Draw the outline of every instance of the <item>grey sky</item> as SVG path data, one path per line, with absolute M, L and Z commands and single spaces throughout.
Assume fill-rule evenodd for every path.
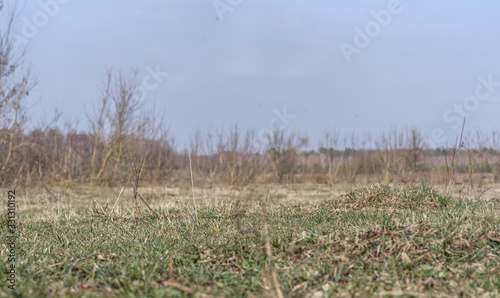
M 80 119 L 80 127 L 85 127 L 84 105 L 89 109 L 97 99 L 107 68 L 126 71 L 136 66 L 143 76 L 148 75 L 147 67 L 171 74 L 156 88 L 148 92 L 148 97 L 156 102 L 157 109 L 165 112 L 167 124 L 174 130 L 179 143 L 184 145 L 195 126 L 226 127 L 234 123 L 260 130 L 267 128 L 275 115 L 273 109 L 295 115 L 286 128 L 309 132 L 315 142 L 325 128 L 330 127 L 345 131 L 376 132 L 397 127 L 417 126 L 434 141 L 449 140 L 460 131 L 453 127 L 461 109 L 468 113 L 468 127 L 489 131 L 500 126 L 500 25 L 498 1 L 346 1 L 318 0 L 314 1 L 208 0 L 79 1 L 43 0 L 28 1 L 17 25 L 21 37 L 28 37 L 30 50 L 27 57 L 41 81 L 30 97 L 30 102 L 35 103 L 32 112 L 35 118 L 50 113 L 57 107 L 64 110 L 64 119 Z M 232 10 L 224 13 L 220 22 L 214 3 L 233 3 Z M 342 51 L 347 45 L 358 48 L 349 58 Z M 46 13 L 40 3 L 55 3 Z M 35 34 L 27 29 L 26 20 L 35 26 Z M 43 16 L 53 12 L 45 26 Z M 363 40 L 356 28 L 367 34 Z M 494 82 L 484 86 L 489 79 Z

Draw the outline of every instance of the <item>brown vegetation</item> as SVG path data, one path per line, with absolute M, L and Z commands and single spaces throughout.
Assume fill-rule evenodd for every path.
M 49 184 L 68 185 L 72 183 L 99 185 L 122 185 L 128 182 L 134 174 L 132 164 L 142 164 L 141 179 L 147 184 L 156 185 L 167 182 L 185 183 L 190 182 L 188 152 L 192 157 L 195 184 L 206 183 L 239 184 L 276 182 L 293 183 L 361 184 L 378 182 L 389 183 L 419 181 L 441 186 L 450 183 L 460 189 L 484 187 L 499 180 L 500 164 L 500 148 L 491 146 L 465 147 L 454 165 L 453 181 L 449 180 L 449 170 L 446 165 L 446 157 L 451 153 L 443 149 L 432 149 L 418 148 L 419 151 L 393 141 L 405 133 L 393 134 L 394 138 L 380 138 L 374 149 L 352 148 L 349 142 L 330 148 L 321 147 L 318 151 L 300 152 L 305 140 L 281 130 L 273 137 L 263 151 L 253 146 L 253 131 L 242 132 L 237 125 L 226 131 L 219 131 L 214 145 L 210 145 L 212 135 L 195 133 L 189 151 L 176 150 L 174 139 L 168 130 L 162 130 L 161 126 L 139 121 L 130 122 L 130 126 L 126 121 L 118 126 L 110 125 L 106 128 L 95 125 L 92 132 L 79 132 L 69 127 L 62 129 L 51 127 L 35 129 L 26 133 L 15 127 L 4 126 L 0 131 L 0 137 L 3 141 L 0 145 L 1 180 L 3 185 L 42 185 Z M 113 121 L 120 121 L 119 115 L 108 113 Z

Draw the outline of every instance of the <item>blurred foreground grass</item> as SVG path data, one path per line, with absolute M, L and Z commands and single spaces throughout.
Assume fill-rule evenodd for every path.
M 27 297 L 59 296 L 92 297 L 229 296 L 277 297 L 277 291 L 272 274 L 277 277 L 280 291 L 287 297 L 368 296 L 500 296 L 500 199 L 494 195 L 487 199 L 457 198 L 445 195 L 425 184 L 375 185 L 350 189 L 344 193 L 321 186 L 288 186 L 284 188 L 251 186 L 240 188 L 209 188 L 197 190 L 197 205 L 195 210 L 188 189 L 140 189 L 142 195 L 155 213 L 150 212 L 141 201 L 136 205 L 129 190 L 123 194 L 112 212 L 119 190 L 82 189 L 78 190 L 53 190 L 49 193 L 27 191 L 17 199 L 21 211 L 18 226 L 17 295 Z M 13 295 L 7 288 L 5 271 L 0 271 L 1 296 Z M 4 269 L 7 265 L 7 247 L 3 244 L 0 255 L 0 262 Z M 6 220 L 2 218 L 2 239 L 6 236 Z M 265 250 L 268 243 L 271 255 Z

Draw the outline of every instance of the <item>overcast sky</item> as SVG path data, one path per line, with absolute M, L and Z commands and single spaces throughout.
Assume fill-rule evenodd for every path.
M 459 119 L 466 114 L 468 127 L 487 131 L 500 128 L 500 1 L 408 1 L 357 1 L 305 0 L 268 1 L 260 0 L 84 0 L 40 0 L 26 3 L 17 23 L 18 40 L 30 43 L 27 58 L 41 81 L 29 98 L 34 118 L 50 115 L 56 107 L 64 112 L 63 119 L 79 119 L 81 128 L 86 128 L 84 108 L 90 109 L 97 100 L 107 68 L 126 71 L 136 67 L 149 84 L 148 98 L 156 102 L 157 111 L 165 111 L 166 123 L 174 130 L 181 147 L 188 139 L 188 135 L 198 126 L 226 127 L 234 123 L 262 131 L 274 123 L 309 133 L 315 142 L 326 127 L 349 131 L 376 133 L 385 129 L 417 126 L 437 145 L 459 133 Z

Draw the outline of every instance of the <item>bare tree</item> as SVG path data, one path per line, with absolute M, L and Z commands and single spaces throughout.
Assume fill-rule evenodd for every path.
M 0 173 L 7 174 L 9 167 L 9 163 L 15 151 L 20 147 L 26 145 L 25 143 L 15 145 L 14 142 L 15 135 L 22 133 L 25 124 L 27 120 L 25 102 L 26 98 L 37 83 L 37 79 L 31 75 L 30 67 L 26 65 L 24 61 L 26 49 L 20 49 L 16 47 L 16 41 L 14 37 L 14 23 L 16 19 L 17 10 L 15 6 L 6 12 L 5 28 L 0 28 L 0 132 L 0 147 L 6 145 L 5 156 L 0 154 L 1 162 Z M 3 5 L 3 1 L 0 1 L 0 14 L 8 9 Z
M 491 136 L 489 140 L 489 145 L 490 149 L 497 150 L 495 151 L 500 151 L 500 131 L 492 131 L 491 134 Z
M 496 162 L 494 167 L 495 179 L 494 177 L 495 182 L 496 182 L 500 181 L 500 131 L 492 131 L 491 134 L 490 142 L 489 147 L 490 145 L 490 150 L 496 157 L 495 156 Z
M 230 179 L 230 184 L 234 184 L 238 178 L 239 174 L 238 163 L 240 147 L 240 141 L 241 143 L 240 134 L 241 134 L 237 124 L 236 124 L 229 129 L 227 141 L 226 146 L 226 157 L 225 159 Z
M 205 133 L 206 136 L 204 144 L 204 149 L 207 155 L 207 167 L 208 175 L 210 182 L 213 182 L 215 179 L 219 169 L 220 155 L 219 151 L 217 150 L 218 144 L 216 143 L 219 133 L 214 130 L 212 126 L 206 128 Z
M 201 164 L 200 166 L 201 155 L 203 155 L 204 146 L 204 142 L 202 132 L 200 127 L 196 127 L 195 129 L 189 137 L 189 148 L 191 160 L 192 160 L 193 168 L 201 175 L 203 174 Z
M 307 145 L 308 141 L 307 137 L 299 136 L 292 132 L 288 133 L 283 129 L 279 127 L 273 127 L 271 131 L 267 136 L 267 151 L 272 161 L 279 183 L 282 183 L 285 177 L 293 173 L 296 165 L 299 154 L 299 149 Z
M 350 183 L 355 183 L 355 178 L 358 173 L 360 169 L 360 162 L 357 161 L 356 156 L 358 149 L 359 151 L 358 141 L 358 137 L 354 130 L 350 135 L 346 133 L 342 139 L 342 146 L 344 150 L 342 156 L 342 162 L 340 167 L 344 176 L 344 180 Z
M 252 164 L 256 161 L 253 159 L 254 151 L 255 135 L 253 130 L 247 129 L 244 134 L 237 124 L 233 124 L 225 135 L 222 131 L 219 138 L 219 153 L 221 161 L 226 169 L 230 184 L 241 183 L 245 183 L 251 180 L 255 174 L 255 171 Z
M 112 169 L 112 173 L 116 174 L 124 156 L 133 144 L 137 140 L 129 136 L 140 134 L 146 124 L 140 116 L 143 114 L 144 101 L 138 96 L 139 81 L 137 71 L 133 70 L 127 74 L 120 72 L 116 73 L 111 70 L 108 70 L 104 85 L 105 87 L 100 100 L 99 104 L 95 107 L 94 114 L 88 115 L 88 119 L 90 123 L 95 137 L 94 144 L 94 151 L 91 164 L 93 171 L 96 170 L 97 156 L 99 143 L 103 147 L 101 151 L 99 170 L 95 174 L 95 180 L 101 179 L 106 169 L 110 163 L 113 163 Z M 91 175 L 94 177 L 94 171 Z
M 92 156 L 90 166 L 90 182 L 92 186 L 95 182 L 96 177 L 96 164 L 98 156 L 98 146 L 102 144 L 107 144 L 105 133 L 108 128 L 107 125 L 106 113 L 108 109 L 111 89 L 111 85 L 112 81 L 111 72 L 107 71 L 107 77 L 104 82 L 104 88 L 102 92 L 100 100 L 93 110 L 91 114 L 87 112 L 87 119 L 89 123 L 91 128 L 91 132 L 93 136 L 93 145 Z
M 408 155 L 407 157 L 409 166 L 410 166 L 412 171 L 415 172 L 418 170 L 418 164 L 424 152 L 425 148 L 425 143 L 424 138 L 421 133 L 418 129 L 414 127 L 407 131 L 407 141 Z
M 334 165 L 335 151 L 339 149 L 339 138 L 340 134 L 338 130 L 326 129 L 323 134 L 323 139 L 320 143 L 320 153 L 326 158 L 328 167 L 328 184 L 331 186 L 334 182 L 333 178 L 334 174 Z M 335 173 L 336 176 L 336 170 Z

